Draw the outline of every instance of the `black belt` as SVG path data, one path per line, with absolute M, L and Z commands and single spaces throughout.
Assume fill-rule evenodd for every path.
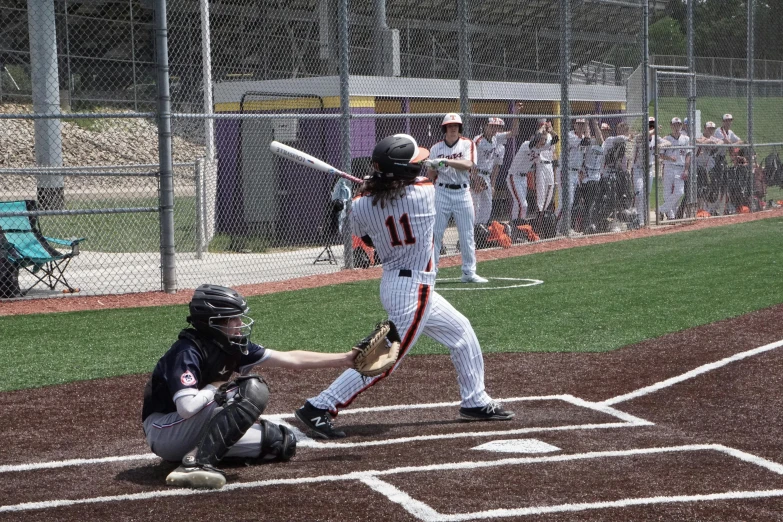
M 552 164 L 552 161 L 541 160 L 541 163 L 546 164 Z
M 467 184 L 450 184 L 438 183 L 438 186 L 444 187 L 448 189 L 452 189 L 455 190 L 465 188 L 469 187 L 468 186 Z
M 408 269 L 403 269 L 399 271 L 399 277 L 404 277 L 411 278 L 412 276 L 412 271 Z

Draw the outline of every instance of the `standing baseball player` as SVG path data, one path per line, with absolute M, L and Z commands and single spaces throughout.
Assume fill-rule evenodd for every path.
M 534 176 L 535 168 L 534 161 L 537 155 L 537 153 L 531 149 L 529 140 L 522 143 L 514 157 L 508 171 L 506 181 L 509 191 L 512 196 L 512 202 L 511 221 L 518 223 L 527 219 L 527 213 L 528 205 L 527 201 L 528 181 L 528 176 Z
M 577 118 L 574 122 L 574 129 L 568 133 L 569 147 L 569 171 L 566 176 L 561 171 L 561 178 L 565 180 L 564 187 L 561 191 L 561 213 L 565 208 L 564 201 L 567 194 L 572 209 L 577 207 L 575 197 L 579 196 L 581 199 L 581 194 L 577 195 L 576 189 L 581 180 L 584 176 L 584 162 L 585 154 L 590 144 L 590 139 L 585 118 Z M 568 233 L 572 235 L 578 227 L 574 227 L 575 223 L 580 222 L 584 220 L 584 216 L 578 216 L 571 212 L 571 222 Z
M 659 157 L 663 160 L 663 186 L 662 186 L 664 201 L 663 205 L 659 208 L 659 212 L 667 219 L 674 219 L 676 210 L 680 199 L 684 195 L 685 181 L 688 176 L 691 155 L 688 149 L 679 148 L 660 153 Z M 682 121 L 677 116 L 671 119 L 671 133 L 663 139 L 668 142 L 670 147 L 687 147 L 690 141 L 689 137 L 681 133 Z
M 177 340 L 158 362 L 145 388 L 142 415 L 143 427 L 147 442 L 154 453 L 167 461 L 181 461 L 181 465 L 167 476 L 166 484 L 172 486 L 219 489 L 226 483 L 225 474 L 215 466 L 225 457 L 241 457 L 252 463 L 271 460 L 286 461 L 295 455 L 296 439 L 290 429 L 260 418 L 269 400 L 269 389 L 261 376 L 249 374 L 253 367 L 279 367 L 295 369 L 337 367 L 352 367 L 356 352 L 325 354 L 307 351 L 280 352 L 265 348 L 249 341 L 254 321 L 246 315 L 250 311 L 244 297 L 231 288 L 207 284 L 197 288 L 190 302 L 187 320 L 192 327 L 181 331 Z
M 514 414 L 505 410 L 486 393 L 484 385 L 484 364 L 479 342 L 469 321 L 433 289 L 436 276 L 434 269 L 433 231 L 436 218 L 437 191 L 429 179 L 417 176 L 429 151 L 419 147 L 411 136 L 399 134 L 380 140 L 372 154 L 372 172 L 360 190 L 361 196 L 354 201 L 351 216 L 353 232 L 375 247 L 384 261 L 380 289 L 381 302 L 402 338 L 398 361 L 392 369 L 376 377 L 366 378 L 353 369 L 345 371 L 325 390 L 309 399 L 294 415 L 320 438 L 342 438 L 346 433 L 334 427 L 332 420 L 339 410 L 350 405 L 359 394 L 377 383 L 397 368 L 422 333 L 447 347 L 456 370 L 461 399 L 460 418 L 470 421 L 510 420 Z
M 716 167 L 720 169 L 719 180 L 720 191 L 716 207 L 716 211 L 718 215 L 725 213 L 732 213 L 736 210 L 732 208 L 731 198 L 729 193 L 733 180 L 729 178 L 732 174 L 728 167 L 726 160 L 726 155 L 727 149 L 724 147 L 719 147 L 716 153 Z M 714 137 L 721 141 L 724 145 L 738 144 L 744 143 L 731 129 L 733 121 L 733 116 L 727 113 L 723 115 L 721 127 L 715 131 Z
M 643 147 L 648 146 L 648 164 L 649 170 L 647 200 L 649 201 L 655 175 L 655 133 L 656 121 L 654 117 L 649 117 L 647 133 L 642 133 L 635 138 L 633 166 L 634 200 L 634 208 L 636 209 L 639 226 L 645 226 L 648 217 L 648 213 L 645 209 L 649 208 L 644 199 L 644 178 L 645 174 L 644 161 L 644 154 Z M 661 145 L 662 139 L 658 137 L 658 144 Z
M 530 144 L 531 150 L 534 154 L 534 161 L 536 172 L 536 179 L 535 183 L 536 191 L 536 203 L 539 214 L 548 208 L 553 198 L 555 186 L 553 165 L 554 157 L 554 150 L 559 138 L 555 132 L 550 121 L 546 121 L 544 125 L 539 129 L 531 140 Z
M 435 253 L 435 265 L 438 266 L 443 238 L 449 219 L 453 216 L 457 226 L 462 260 L 462 273 L 461 282 L 466 283 L 487 283 L 486 279 L 476 274 L 475 237 L 474 233 L 475 217 L 471 194 L 469 176 L 476 163 L 476 150 L 474 142 L 461 136 L 463 126 L 460 114 L 450 113 L 443 118 L 441 129 L 444 134 L 444 140 L 436 143 L 430 153 L 431 159 L 426 162 L 429 177 L 435 185 L 435 203 L 437 212 L 434 227 Z
M 700 145 L 696 150 L 697 172 L 697 191 L 699 199 L 700 208 L 707 209 L 710 214 L 714 215 L 720 188 L 719 181 L 719 177 L 716 171 L 716 156 L 718 152 L 718 147 L 713 147 L 709 145 L 718 145 L 724 141 L 714 136 L 717 128 L 714 122 L 709 121 L 705 123 L 703 133 L 701 137 L 696 138 L 696 142 Z
M 475 137 L 473 141 L 476 149 L 476 167 L 471 173 L 471 187 L 475 218 L 475 223 L 488 225 L 491 217 L 493 196 L 496 179 L 505 151 L 505 145 L 509 139 L 518 136 L 519 119 L 513 119 L 510 131 L 504 132 L 505 123 L 500 117 L 489 118 L 482 134 Z M 518 114 L 523 108 L 522 102 L 516 102 L 513 113 Z
M 592 134 L 590 141 L 590 145 L 586 150 L 584 158 L 585 172 L 580 181 L 579 193 L 585 204 L 586 223 L 583 223 L 583 233 L 594 233 L 598 231 L 598 205 L 599 189 L 604 163 L 604 133 L 608 134 L 608 124 L 606 129 L 599 128 L 597 120 L 590 120 Z

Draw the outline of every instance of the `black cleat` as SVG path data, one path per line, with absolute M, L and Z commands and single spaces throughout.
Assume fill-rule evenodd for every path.
M 512 419 L 515 415 L 514 413 L 504 410 L 498 402 L 494 401 L 482 407 L 468 408 L 461 407 L 459 411 L 461 419 L 469 421 L 502 421 Z
M 307 401 L 303 407 L 295 411 L 295 416 L 304 424 L 313 431 L 316 436 L 320 438 L 327 439 L 342 438 L 346 437 L 346 433 L 340 430 L 336 430 L 332 421 L 332 417 L 328 410 L 315 408 Z
M 169 486 L 196 488 L 219 489 L 225 485 L 226 481 L 225 474 L 220 470 L 214 467 L 207 465 L 195 465 L 191 466 L 181 465 L 167 476 L 166 483 Z

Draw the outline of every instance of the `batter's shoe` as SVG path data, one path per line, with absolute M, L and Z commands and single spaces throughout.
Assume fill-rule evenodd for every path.
M 226 481 L 225 474 L 220 470 L 209 465 L 199 465 L 189 466 L 181 465 L 167 476 L 166 481 L 167 486 L 195 488 L 220 489 L 225 485 Z
M 478 274 L 463 274 L 461 278 L 461 283 L 487 283 L 488 281 L 487 279 L 477 275 Z
M 328 410 L 316 408 L 307 401 L 303 407 L 295 411 L 295 416 L 304 424 L 319 438 L 327 439 L 342 438 L 346 437 L 346 433 L 340 430 L 336 430 L 332 421 L 332 417 Z
M 498 402 L 493 401 L 482 407 L 469 408 L 461 407 L 459 411 L 461 419 L 469 421 L 499 421 L 512 419 L 515 415 L 514 413 L 503 409 Z

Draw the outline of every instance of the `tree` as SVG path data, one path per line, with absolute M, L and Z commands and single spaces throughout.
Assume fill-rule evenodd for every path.
M 678 22 L 671 17 L 667 16 L 649 26 L 649 50 L 650 54 L 665 55 L 684 55 L 686 52 L 686 38 L 682 31 Z

